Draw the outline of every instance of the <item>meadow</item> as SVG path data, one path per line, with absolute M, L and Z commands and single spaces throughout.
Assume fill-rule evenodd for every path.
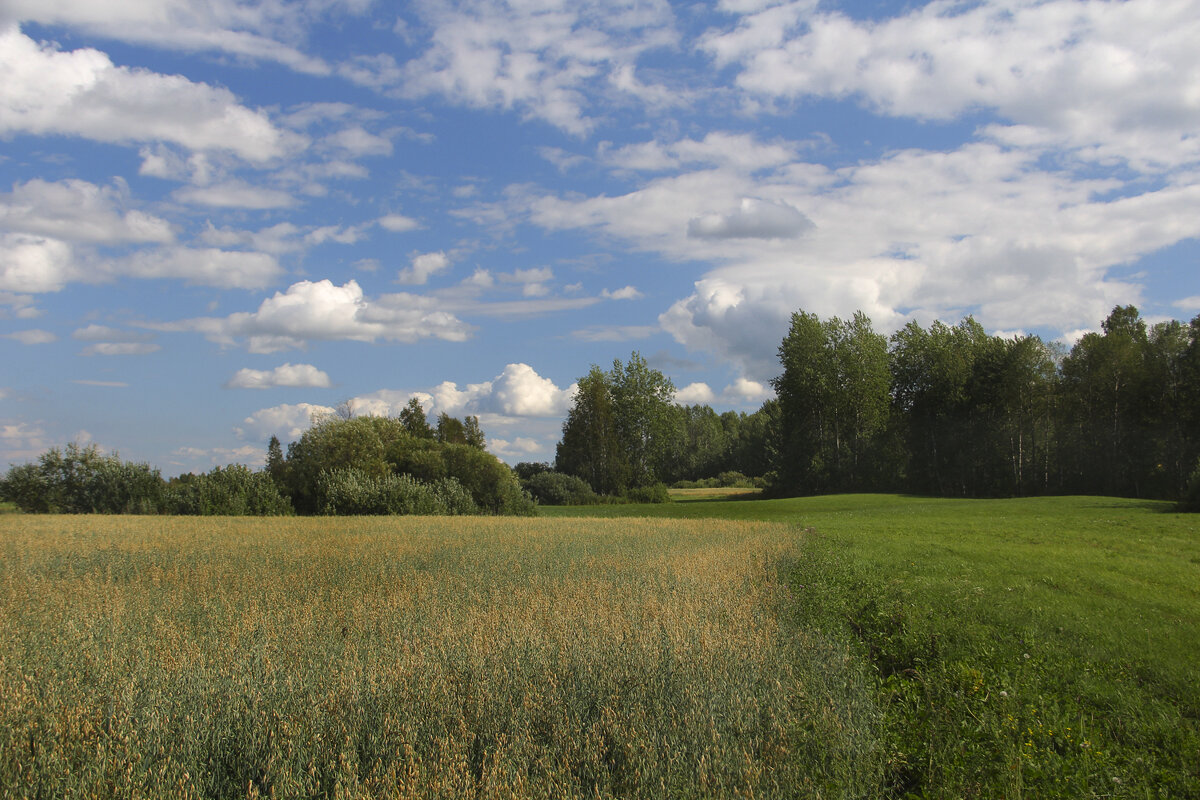
M 800 536 L 792 526 L 747 522 L 369 518 L 251 519 L 9 515 L 0 521 L 0 797 L 784 797 L 856 794 L 877 783 L 881 762 L 867 732 L 876 716 L 864 685 L 857 685 L 846 648 L 798 629 L 787 611 Z
M 865 494 L 775 500 L 717 499 L 682 496 L 675 502 L 658 506 L 542 509 L 545 514 L 651 515 L 657 518 L 789 520 L 809 531 L 792 580 L 798 627 L 849 643 L 857 661 L 870 672 L 873 703 L 883 714 L 874 732 L 886 758 L 882 784 L 871 797 L 1200 797 L 1200 517 L 1174 512 L 1174 504 L 1102 497 L 1051 497 L 993 500 L 955 500 Z
M 1166 504 L 1084 497 L 957 501 L 874 494 L 761 501 L 704 492 L 657 505 L 542 508 L 545 518 L 293 518 L 277 519 L 0 516 L 0 797 L 761 797 L 842 798 L 1200 797 L 1200 525 Z

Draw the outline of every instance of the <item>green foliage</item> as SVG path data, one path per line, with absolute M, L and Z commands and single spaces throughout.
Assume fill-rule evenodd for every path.
M 649 367 L 644 358 L 634 351 L 626 365 L 615 359 L 612 369 L 606 373 L 595 366 L 577 382 L 578 391 L 563 427 L 563 435 L 556 453 L 555 470 L 580 477 L 597 491 L 605 494 L 620 495 L 629 487 L 653 484 L 667 463 L 674 433 L 672 400 L 675 387 L 662 373 Z
M 158 513 L 164 484 L 158 471 L 147 464 L 122 461 L 117 454 L 102 454 L 96 445 L 81 447 L 72 442 L 61 450 L 53 448 L 40 456 L 37 464 L 20 465 L 11 468 L 0 485 L 0 497 L 14 503 L 23 511 L 35 513 L 56 513 L 79 514 L 93 513 L 116 514 L 126 513 L 147 514 Z
M 216 467 L 208 473 L 181 476 L 172 480 L 165 489 L 163 499 L 163 511 L 170 514 L 208 516 L 216 515 L 231 516 L 285 516 L 293 513 L 290 502 L 281 494 L 278 486 L 268 472 L 256 472 L 243 465 Z
M 885 762 L 881 783 L 860 797 L 979 797 L 1198 797 L 1200 786 L 1194 755 L 1200 751 L 1200 672 L 1194 655 L 1200 648 L 1200 598 L 1195 591 L 1200 539 L 1192 516 L 1174 513 L 1169 503 L 1086 497 L 959 500 L 858 494 L 786 499 L 540 509 L 542 514 L 789 521 L 805 526 L 804 547 L 792 581 L 792 605 L 800 629 L 850 646 L 853 661 L 868 670 L 870 688 L 859 699 L 881 712 L 872 734 Z
M 398 419 L 405 432 L 416 438 L 427 439 L 433 439 L 435 435 L 434 429 L 429 425 L 425 411 L 417 397 L 412 397 L 405 408 L 401 410 Z
M 327 515 L 449 515 L 479 513 L 469 493 L 453 478 L 445 478 L 432 483 L 425 483 L 408 474 L 373 476 L 353 468 L 340 468 L 322 473 L 318 485 L 321 513 Z
M 576 476 L 552 471 L 539 471 L 521 483 L 523 487 L 540 505 L 590 505 L 600 502 L 600 498 L 585 481 Z
M 470 445 L 444 445 L 442 452 L 448 476 L 458 480 L 470 494 L 481 511 L 489 514 L 528 516 L 535 514 L 534 502 L 522 489 L 518 480 L 511 470 L 494 456 Z
M 632 488 L 624 495 L 630 503 L 646 503 L 653 504 L 670 503 L 672 499 L 667 486 L 661 482 Z

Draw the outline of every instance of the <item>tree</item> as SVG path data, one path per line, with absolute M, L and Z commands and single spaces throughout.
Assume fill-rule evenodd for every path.
M 612 397 L 617 437 L 628 459 L 631 486 L 647 486 L 656 482 L 658 473 L 668 452 L 671 430 L 671 413 L 675 388 L 672 382 L 659 371 L 650 368 L 644 358 L 635 350 L 625 365 L 616 359 L 608 376 Z
M 888 424 L 891 375 L 888 366 L 887 339 L 873 331 L 870 319 L 860 312 L 846 322 L 835 317 L 823 323 L 816 315 L 801 311 L 793 314 L 791 326 L 778 351 L 784 372 L 773 381 L 782 414 L 782 438 L 776 467 L 783 491 L 805 493 L 835 490 L 856 490 L 866 487 L 875 440 Z
M 577 380 L 577 392 L 564 424 L 562 438 L 557 446 L 555 467 L 557 471 L 579 477 L 601 494 L 620 494 L 628 488 L 630 471 L 628 458 L 618 438 L 615 406 L 608 376 L 594 365 L 587 375 Z
M 405 431 L 416 438 L 431 439 L 435 438 L 435 432 L 428 422 L 425 411 L 417 397 L 412 397 L 405 408 L 400 411 L 399 419 Z

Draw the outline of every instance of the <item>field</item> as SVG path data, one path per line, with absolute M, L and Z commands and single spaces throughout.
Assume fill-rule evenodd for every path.
M 801 634 L 786 615 L 799 538 L 791 527 L 758 523 L 464 519 L 298 519 L 280 520 L 12 516 L 0 523 L 0 790 L 3 797 L 227 797 L 274 794 L 280 797 L 795 797 L 872 785 L 872 752 L 854 753 L 872 719 L 868 692 L 831 676 L 848 661 L 845 649 Z
M 1200 797 L 1200 520 L 1162 505 L 1102 498 L 954 501 L 874 495 L 778 500 L 723 499 L 709 494 L 664 505 L 542 509 L 557 519 L 236 519 L 0 516 L 0 797 L 845 797 Z

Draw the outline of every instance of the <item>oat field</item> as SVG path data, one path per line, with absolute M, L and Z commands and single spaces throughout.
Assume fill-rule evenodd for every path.
M 871 730 L 878 716 L 848 649 L 799 629 L 786 577 L 792 571 L 803 532 L 784 524 L 703 520 L 518 520 L 489 518 L 251 519 L 5 516 L 0 517 L 0 796 L 5 798 L 96 797 L 664 798 L 856 796 L 877 783 L 881 759 Z

